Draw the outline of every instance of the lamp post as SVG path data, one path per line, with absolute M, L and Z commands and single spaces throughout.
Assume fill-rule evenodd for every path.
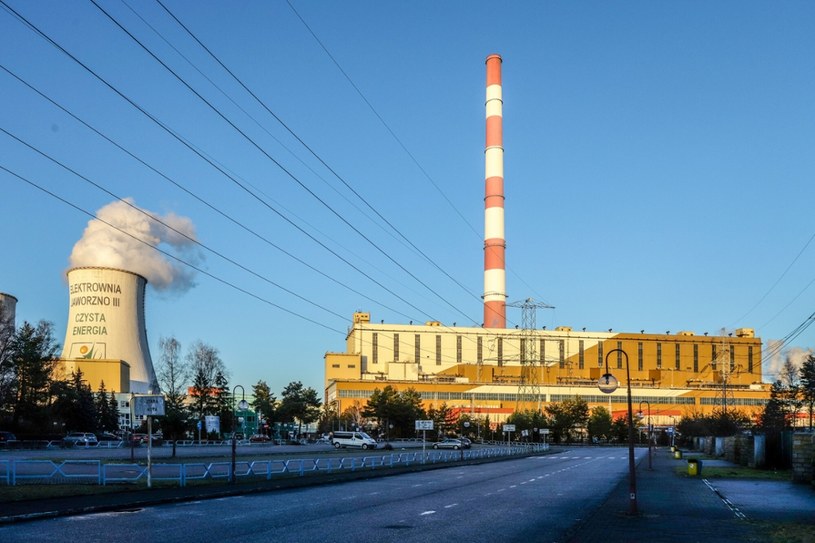
M 599 389 L 604 393 L 609 394 L 615 391 L 618 387 L 618 380 L 608 372 L 608 358 L 613 352 L 618 352 L 624 355 L 626 366 L 627 390 L 627 403 L 629 430 L 628 432 L 629 450 L 629 515 L 637 515 L 636 479 L 634 449 L 634 430 L 630 375 L 629 361 L 627 353 L 621 349 L 612 349 L 605 355 L 605 374 L 599 379 L 598 384 Z
M 648 409 L 647 416 L 648 432 L 647 430 L 648 446 L 648 469 L 652 471 L 652 443 L 651 408 L 649 400 L 643 400 L 639 402 L 639 412 L 640 418 L 642 415 L 642 405 L 643 403 L 647 404 Z
M 245 411 L 248 407 L 248 403 L 245 399 L 245 391 L 243 385 L 234 385 L 232 392 L 232 405 L 233 409 L 232 414 L 232 432 L 231 455 L 231 467 L 229 483 L 234 484 L 236 480 L 236 447 L 237 445 L 236 430 L 235 393 L 237 388 L 240 388 L 242 392 L 242 400 L 237 404 L 241 411 Z

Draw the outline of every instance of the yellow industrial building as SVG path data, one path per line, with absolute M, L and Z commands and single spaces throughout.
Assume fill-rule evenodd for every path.
M 762 345 L 752 329 L 742 328 L 724 336 L 698 335 L 689 331 L 661 334 L 576 331 L 569 327 L 536 330 L 447 326 L 439 322 L 403 325 L 372 323 L 368 313 L 356 312 L 346 339 L 346 353 L 325 353 L 325 400 L 342 412 L 355 404 L 364 406 L 373 391 L 389 385 L 398 390 L 412 388 L 419 392 L 425 408 L 445 404 L 460 412 L 500 422 L 516 410 L 541 409 L 550 403 L 580 396 L 592 407 L 605 406 L 617 419 L 626 409 L 626 356 L 629 364 L 634 409 L 641 402 L 649 402 L 654 425 L 670 425 L 689 414 L 709 414 L 718 408 L 736 409 L 752 417 L 761 411 L 769 398 L 769 386 L 762 384 Z M 611 395 L 600 392 L 597 381 L 604 374 L 607 357 L 609 370 L 621 384 Z

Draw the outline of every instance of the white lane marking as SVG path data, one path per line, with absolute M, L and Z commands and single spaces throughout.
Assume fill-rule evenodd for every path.
M 452 503 L 454 504 L 450 504 L 445 506 L 443 506 L 447 509 L 455 507 L 459 505 L 458 503 Z
M 738 518 L 741 520 L 746 520 L 747 516 L 743 513 L 725 496 L 706 479 L 703 479 L 703 481 L 708 487 L 712 491 L 717 495 L 734 514 Z
M 426 511 L 421 513 L 420 516 L 422 516 L 431 515 L 436 513 L 436 511 L 432 510 L 428 511 Z

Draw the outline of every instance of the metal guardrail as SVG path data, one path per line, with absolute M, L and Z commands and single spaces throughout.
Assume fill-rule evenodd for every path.
M 342 457 L 325 457 L 302 459 L 238 460 L 235 465 L 236 478 L 263 478 L 270 480 L 276 477 L 295 476 L 301 477 L 311 473 L 332 473 L 370 469 L 383 469 L 427 463 L 434 464 L 470 460 L 515 456 L 549 450 L 547 444 L 504 446 L 463 450 L 433 450 L 389 453 Z M 105 464 L 98 460 L 66 460 L 58 462 L 47 460 L 13 460 L 0 460 L 0 481 L 10 486 L 21 484 L 73 484 L 77 483 L 105 485 L 112 484 L 137 484 L 148 480 L 148 467 L 140 464 L 110 463 Z M 210 463 L 153 463 L 150 478 L 154 481 L 164 481 L 177 482 L 180 487 L 185 487 L 190 480 L 208 480 L 229 479 L 232 462 L 214 462 Z

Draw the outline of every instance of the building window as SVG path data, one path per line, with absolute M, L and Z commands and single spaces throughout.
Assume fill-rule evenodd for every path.
M 559 368 L 562 368 L 561 369 L 565 367 L 565 343 L 563 339 L 559 340 Z
M 541 365 L 545 364 L 545 347 L 546 343 L 544 339 L 540 339 L 539 342 L 539 361 Z
M 603 344 L 602 342 L 598 342 L 598 367 L 603 367 L 604 362 L 603 357 L 604 359 L 603 352 Z
M 623 355 L 622 346 L 622 341 L 617 341 L 617 369 L 622 369 L 622 353 Z
M 735 356 L 734 347 L 732 344 L 730 347 L 729 357 L 730 355 L 729 367 L 731 372 L 735 371 Z
M 503 363 L 503 338 L 498 338 L 497 341 L 497 365 L 502 367 Z
M 748 372 L 751 373 L 753 372 L 753 346 L 748 346 Z
M 462 361 L 462 338 L 459 334 L 456 337 L 456 357 L 457 363 L 461 363 Z
M 436 364 L 441 366 L 442 360 L 442 335 L 436 335 L 436 351 L 435 355 L 436 359 Z
M 694 344 L 693 347 L 693 369 L 694 373 L 698 373 L 699 369 L 699 355 L 698 344 Z
M 656 367 L 657 369 L 661 369 L 662 365 L 662 347 L 661 343 L 657 343 L 656 348 L 657 346 Z
M 638 352 L 637 356 L 638 356 L 637 366 L 639 371 L 643 371 L 643 342 L 638 342 L 638 346 L 637 350 Z
M 393 337 L 393 360 L 398 362 L 399 358 L 399 334 L 395 333 Z
M 477 338 L 477 363 L 482 365 L 483 361 L 483 339 L 480 335 Z
M 681 352 L 679 343 L 675 343 L 675 370 L 680 370 L 681 368 L 681 360 L 680 356 Z
M 414 349 L 414 360 L 417 362 L 421 362 L 421 334 L 415 334 L 414 338 L 415 342 Z
M 711 346 L 711 369 L 714 371 L 718 370 L 717 369 L 717 354 L 718 356 L 716 345 L 714 344 L 712 345 Z
M 585 361 L 584 356 L 584 340 L 579 340 L 579 362 L 578 366 L 580 370 L 583 370 Z
M 332 368 L 339 368 L 342 366 L 339 364 L 332 364 Z
M 378 333 L 374 332 L 372 335 L 372 363 L 377 365 L 378 361 Z

